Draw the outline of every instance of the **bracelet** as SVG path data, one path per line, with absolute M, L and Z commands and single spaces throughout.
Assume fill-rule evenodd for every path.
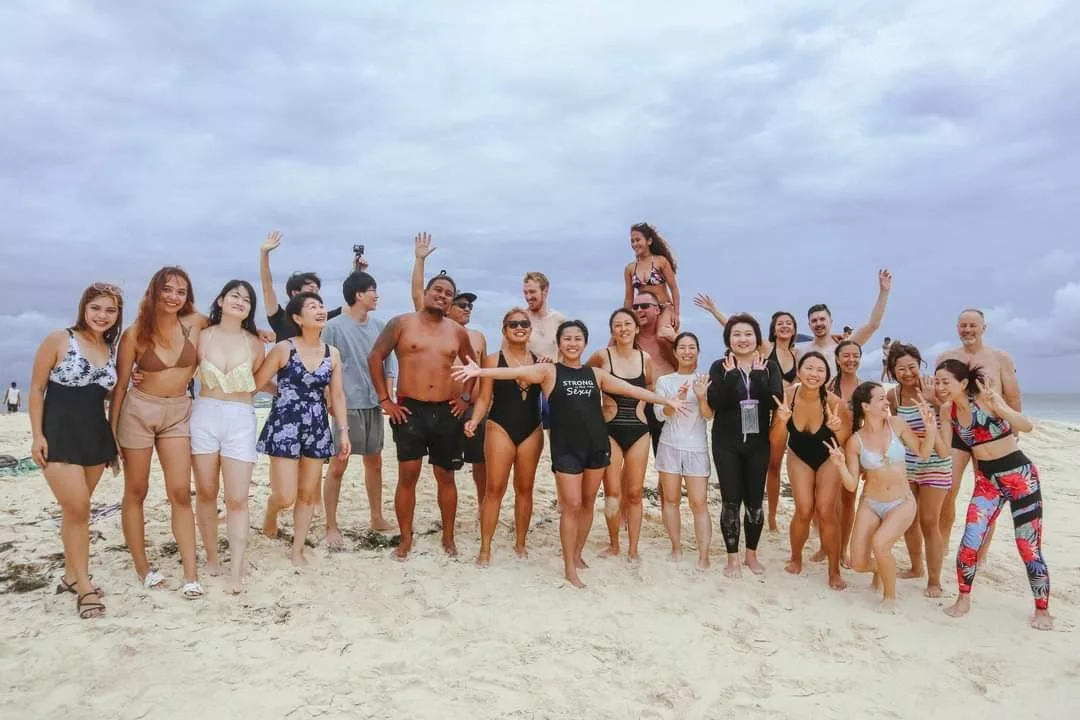
M 339 433 L 346 434 L 347 434 L 349 430 L 349 426 L 347 425 L 339 425 L 338 428 Z
M 384 402 L 386 402 L 390 400 L 390 397 L 388 396 L 384 398 L 382 398 L 378 401 L 380 405 Z

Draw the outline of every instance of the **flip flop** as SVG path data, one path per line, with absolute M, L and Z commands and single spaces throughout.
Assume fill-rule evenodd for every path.
M 77 597 L 77 611 L 81 619 L 90 619 L 103 616 L 106 609 L 105 605 L 99 601 L 88 601 L 85 599 L 98 594 L 92 591 Z
M 166 582 L 166 578 L 156 570 L 152 568 L 142 580 L 143 587 L 148 590 L 157 589 Z
M 54 593 L 57 595 L 65 593 L 78 594 L 74 583 L 68 584 L 62 576 L 61 577 Z M 104 597 L 105 593 L 99 586 L 92 585 L 92 592 L 100 597 Z M 93 576 L 89 574 L 88 579 L 92 581 Z
M 182 589 L 183 595 L 186 599 L 192 600 L 203 596 L 204 592 L 199 582 L 197 581 L 194 581 L 185 583 Z

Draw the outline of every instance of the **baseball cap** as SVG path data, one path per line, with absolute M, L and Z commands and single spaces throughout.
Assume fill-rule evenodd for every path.
M 463 292 L 456 295 L 453 300 L 455 302 L 462 299 L 466 300 L 471 303 L 475 302 L 477 298 L 475 294 L 468 292 Z

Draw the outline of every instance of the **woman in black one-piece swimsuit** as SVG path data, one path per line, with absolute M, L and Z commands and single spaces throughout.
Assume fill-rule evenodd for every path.
M 596 495 L 610 460 L 610 447 L 601 404 L 601 392 L 629 396 L 649 403 L 665 405 L 680 412 L 684 404 L 677 399 L 665 398 L 619 379 L 602 369 L 582 366 L 581 359 L 589 335 L 586 326 L 579 319 L 562 323 L 557 330 L 556 337 L 562 362 L 535 364 L 519 367 L 479 367 L 474 362 L 453 368 L 456 380 L 479 377 L 497 380 L 516 380 L 539 386 L 548 398 L 551 417 L 551 448 L 552 468 L 556 478 L 560 510 L 560 534 L 566 579 L 578 588 L 585 587 L 577 571 L 587 567 L 581 556 L 592 524 Z
M 29 408 L 33 437 L 31 452 L 62 509 L 61 532 L 64 551 L 64 572 L 56 592 L 69 592 L 77 596 L 77 613 L 84 619 L 101 616 L 105 611 L 101 589 L 92 585 L 89 573 L 89 525 L 90 499 L 107 465 L 116 463 L 117 446 L 105 412 L 105 401 L 116 384 L 115 350 L 122 323 L 122 299 L 119 289 L 105 283 L 94 283 L 82 293 L 75 326 L 50 333 L 40 345 L 33 364 Z
M 484 377 L 480 383 L 472 417 L 465 425 L 465 435 L 472 437 L 480 422 L 487 422 L 484 443 L 486 471 L 486 489 L 480 509 L 481 544 L 476 564 L 484 568 L 490 563 L 491 545 L 498 523 L 501 506 L 512 467 L 514 476 L 514 501 L 515 552 L 520 557 L 527 557 L 526 538 L 532 517 L 534 479 L 544 441 L 540 413 L 540 386 L 519 380 L 494 380 Z M 520 367 L 535 364 L 536 358 L 526 347 L 532 331 L 529 317 L 522 308 L 513 308 L 504 315 L 502 326 L 504 341 L 500 350 L 483 358 L 482 368 Z

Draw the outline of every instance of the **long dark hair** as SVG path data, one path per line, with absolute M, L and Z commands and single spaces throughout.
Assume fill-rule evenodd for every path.
M 636 314 L 630 308 L 620 307 L 613 311 L 609 318 L 609 331 L 613 331 L 613 324 L 616 317 L 621 314 L 625 314 L 633 320 L 635 328 L 640 329 L 640 323 Z M 632 348 L 639 349 L 636 333 L 632 344 Z M 612 343 L 614 343 L 614 337 L 612 337 Z
M 984 369 L 980 366 L 970 365 L 958 359 L 951 358 L 943 361 L 936 366 L 935 371 L 946 370 L 959 382 L 967 381 L 966 391 L 969 399 L 977 395 L 979 383 L 986 384 L 986 377 Z
M 115 301 L 118 311 L 115 324 L 103 333 L 103 339 L 112 353 L 115 349 L 123 327 L 123 298 L 119 288 L 108 283 L 94 283 L 86 288 L 83 292 L 79 302 L 76 321 L 71 327 L 71 331 L 89 331 L 89 326 L 86 321 L 85 315 L 88 304 L 99 297 L 110 297 Z
M 241 322 L 242 329 L 254 335 L 258 334 L 255 322 L 256 310 L 256 297 L 254 289 L 250 283 L 241 279 L 232 279 L 225 284 L 213 302 L 208 317 L 208 326 L 220 325 L 222 317 L 222 308 L 221 304 L 228 293 L 238 287 L 242 287 L 248 295 L 250 305 L 248 314 Z
M 673 273 L 677 271 L 677 264 L 669 245 L 653 226 L 648 223 L 636 223 L 631 228 L 631 232 L 639 232 L 647 241 L 649 250 L 654 255 L 665 257 L 670 265 Z
M 861 359 L 862 353 L 862 346 L 854 340 L 846 339 L 838 343 L 834 349 L 834 356 L 837 362 L 837 375 L 833 381 L 832 385 L 829 389 L 837 395 L 841 395 L 841 373 L 839 367 L 839 356 L 844 347 L 849 346 L 855 346 L 859 351 Z
M 819 395 L 823 409 L 827 406 L 827 386 L 831 376 L 831 372 L 830 367 L 824 355 L 817 350 L 812 350 L 805 353 L 800 357 L 796 367 L 796 371 L 800 370 L 807 360 L 811 358 L 816 358 L 824 364 L 826 373 L 825 380 L 819 388 Z
M 785 311 L 777 311 L 772 314 L 768 331 L 768 338 L 769 342 L 775 344 L 777 339 L 776 332 L 776 326 L 778 318 L 786 316 L 791 319 L 793 325 L 794 331 L 793 335 L 789 342 L 794 346 L 798 332 L 798 327 L 796 318 L 792 313 Z
M 852 420 L 852 433 L 858 431 L 862 426 L 864 419 L 864 413 L 862 405 L 870 402 L 874 389 L 882 387 L 879 383 L 871 381 L 860 383 L 853 392 L 851 398 Z

